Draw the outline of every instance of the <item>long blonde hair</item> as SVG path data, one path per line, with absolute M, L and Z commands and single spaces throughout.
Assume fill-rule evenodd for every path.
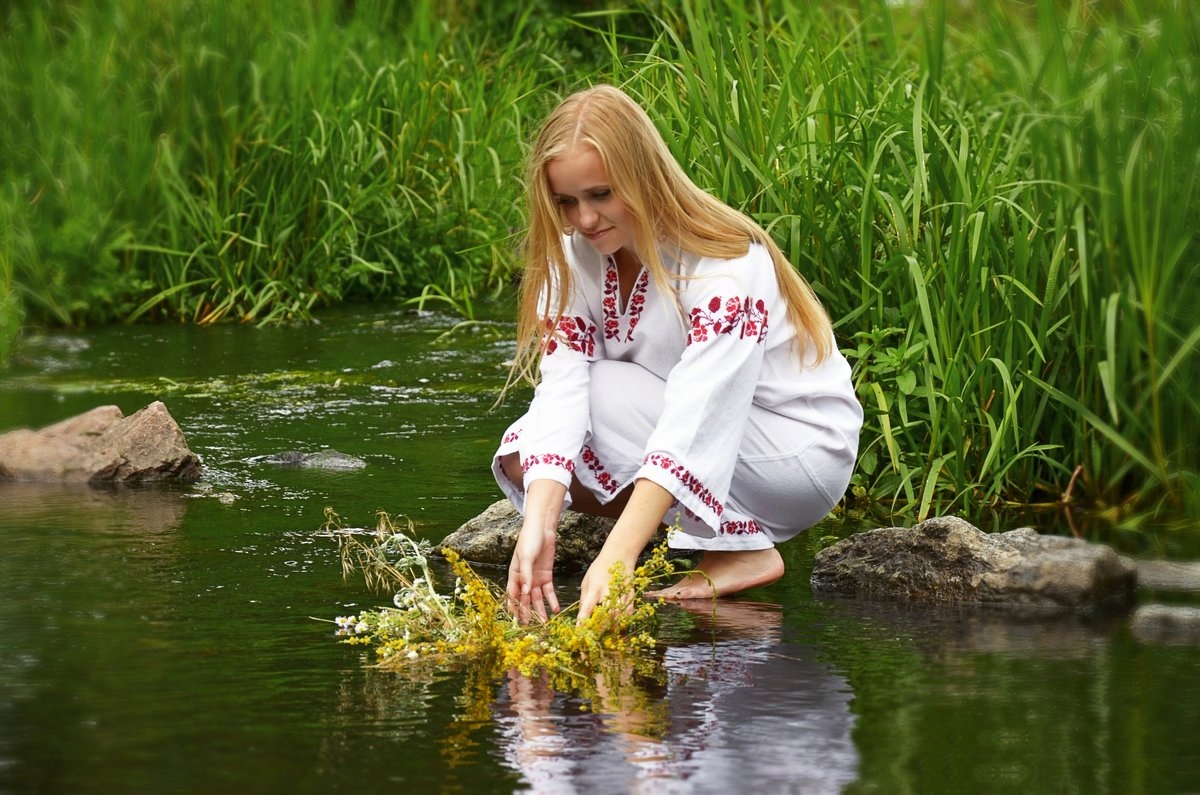
M 609 186 L 634 220 L 635 251 L 664 295 L 673 294 L 670 278 L 657 249 L 660 243 L 704 257 L 730 259 L 746 255 L 752 241 L 768 249 L 792 324 L 797 331 L 797 355 L 803 358 L 810 346 L 818 363 L 831 353 L 832 335 L 830 319 L 809 285 L 791 265 L 769 235 L 758 223 L 697 187 L 681 169 L 645 110 L 621 90 L 609 85 L 599 85 L 568 96 L 548 115 L 529 155 L 525 174 L 530 209 L 524 251 L 526 262 L 521 283 L 514 374 L 534 382 L 548 327 L 556 328 L 574 288 L 562 243 L 562 233 L 571 231 L 550 191 L 546 168 L 551 161 L 583 143 L 596 149 L 608 174 Z M 558 305 L 549 307 L 550 284 L 554 284 Z

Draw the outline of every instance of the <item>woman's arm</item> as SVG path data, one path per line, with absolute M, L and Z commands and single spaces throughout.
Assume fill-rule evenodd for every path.
M 572 479 L 574 461 L 578 456 L 588 428 L 590 363 L 597 359 L 598 329 L 588 296 L 598 297 L 598 285 L 580 282 L 576 247 L 569 236 L 562 241 L 575 284 L 570 289 L 567 310 L 552 328 L 547 321 L 539 370 L 540 379 L 520 430 L 517 453 L 522 482 L 512 481 L 526 492 L 514 502 L 525 517 L 510 566 L 507 592 L 509 607 L 523 624 L 530 619 L 531 613 L 544 621 L 547 612 L 560 610 L 553 584 L 553 567 L 557 527 Z M 558 289 L 563 289 L 552 275 L 539 307 L 557 307 Z
M 608 593 L 612 566 L 618 562 L 622 563 L 627 575 L 633 573 L 639 555 L 654 535 L 674 501 L 674 497 L 663 487 L 647 479 L 639 479 L 624 510 L 608 536 L 602 550 L 590 566 L 582 583 L 579 614 L 579 621 L 584 621 Z

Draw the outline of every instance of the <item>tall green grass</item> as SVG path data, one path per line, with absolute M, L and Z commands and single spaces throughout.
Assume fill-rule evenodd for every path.
M 555 58 L 562 44 L 519 13 L 476 21 L 489 4 L 463 3 L 455 16 L 437 2 L 189 4 L 111 2 L 72 5 L 35 4 L 9 12 L 0 77 L 5 117 L 20 121 L 2 134 L 7 205 L 18 224 L 9 248 L 32 315 L 65 324 L 107 319 L 171 318 L 203 323 L 226 319 L 261 321 L 306 315 L 314 307 L 349 299 L 413 294 L 433 282 L 452 295 L 500 286 L 511 265 L 512 232 L 518 225 L 513 178 L 525 135 L 524 108 L 539 107 L 564 70 Z
M 509 282 L 520 225 L 518 163 L 532 128 L 559 92 L 600 80 L 621 83 L 647 106 L 694 179 L 766 224 L 832 312 L 868 415 L 856 488 L 920 515 L 984 503 L 1080 501 L 1200 510 L 1198 379 L 1200 252 L 1196 173 L 1200 141 L 1200 11 L 1175 0 L 958 4 L 936 0 L 910 6 L 867 0 L 856 5 L 698 0 L 565 16 L 548 0 L 533 5 L 365 0 L 351 4 L 28 3 L 0 20 L 0 110 L 14 123 L 0 126 L 0 305 L 16 291 L 30 319 L 64 324 L 114 319 L 272 321 L 346 299 L 427 295 L 461 306 Z
M 1086 3 L 982 4 L 968 16 L 956 6 L 929 2 L 912 11 L 865 3 L 860 16 L 783 5 L 746 7 L 699 0 L 660 20 L 659 32 L 643 58 L 630 61 L 612 36 L 612 74 L 655 111 L 678 155 L 700 182 L 765 223 L 832 310 L 868 416 L 858 480 L 872 495 L 910 507 L 916 515 L 981 503 L 1148 500 L 1196 504 L 1200 436 L 1196 398 L 1200 253 L 1195 173 L 1200 145 L 1200 15 L 1184 3 L 1131 4 L 1105 16 Z
M 8 358 L 7 353 L 13 346 L 19 333 L 23 319 L 23 310 L 16 288 L 11 260 L 0 247 L 0 370 L 7 368 Z M 0 216 L 0 229 L 9 228 L 4 223 L 4 219 Z

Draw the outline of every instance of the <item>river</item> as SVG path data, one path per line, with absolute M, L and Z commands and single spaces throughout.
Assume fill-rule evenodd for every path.
M 556 792 L 1200 793 L 1200 648 L 1138 643 L 1123 620 L 1015 619 L 999 610 L 915 608 L 815 597 L 807 585 L 813 556 L 822 543 L 866 527 L 860 520 L 830 519 L 782 548 L 789 569 L 784 581 L 720 605 L 715 615 L 664 607 L 660 641 L 663 675 L 599 706 L 517 675 L 483 682 L 468 669 L 399 674 L 371 668 L 369 652 L 337 643 L 328 620 L 384 601 L 341 574 L 336 541 L 322 527 L 327 506 L 356 526 L 369 527 L 379 510 L 411 519 L 418 534 L 436 541 L 500 497 L 486 466 L 499 433 L 520 410 L 521 395 L 493 409 L 511 351 L 512 325 L 482 324 L 444 337 L 454 319 L 389 307 L 326 312 L 319 323 L 260 329 L 247 326 L 135 326 L 29 336 L 0 380 L 0 430 L 42 426 L 106 403 L 131 411 L 163 399 L 205 465 L 200 484 L 114 490 L 0 483 L 0 792 L 211 793 L 382 791 L 457 793 Z M 368 466 L 352 473 L 282 468 L 250 460 L 276 451 L 330 449 L 361 457 Z M 1131 552 L 1154 547 L 1154 540 L 1130 536 Z

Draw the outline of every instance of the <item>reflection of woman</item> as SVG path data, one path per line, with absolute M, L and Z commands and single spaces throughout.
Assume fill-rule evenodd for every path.
M 851 385 L 849 366 L 835 348 L 829 320 L 814 295 L 761 226 L 697 188 L 678 167 L 645 111 L 617 88 L 601 86 L 570 96 L 547 117 L 529 162 L 530 223 L 518 337 L 518 370 L 541 378 L 530 409 L 505 434 L 492 467 L 501 487 L 525 517 L 510 569 L 509 594 L 520 612 L 559 608 L 551 579 L 557 520 L 565 505 L 619 519 L 583 582 L 580 614 L 586 616 L 607 590 L 611 565 L 621 561 L 628 569 L 664 519 L 679 521 L 684 534 L 674 545 L 704 550 L 701 571 L 659 595 L 678 598 L 724 595 L 774 581 L 783 574 L 783 561 L 774 547 L 820 520 L 843 494 L 853 464 L 862 414 Z
M 500 705 L 499 723 L 505 757 L 534 792 L 773 792 L 838 793 L 857 777 L 858 757 L 851 737 L 854 724 L 847 682 L 813 660 L 810 650 L 780 643 L 780 611 L 770 606 L 733 602 L 708 602 L 696 612 L 701 624 L 713 618 L 713 640 L 668 646 L 662 662 L 667 679 L 665 695 L 647 699 L 630 692 L 603 697 L 591 707 L 600 714 L 583 712 L 573 700 L 554 694 L 542 680 L 513 676 Z

